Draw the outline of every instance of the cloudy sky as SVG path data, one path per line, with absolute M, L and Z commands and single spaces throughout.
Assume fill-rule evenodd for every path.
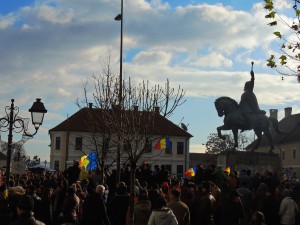
M 124 0 L 124 60 L 123 69 L 125 77 L 138 80 L 148 80 L 153 84 L 163 84 L 168 78 L 172 87 L 180 85 L 186 92 L 186 103 L 177 110 L 171 119 L 176 125 L 183 121 L 188 127 L 188 131 L 194 136 L 191 140 L 191 152 L 203 151 L 202 143 L 206 142 L 207 136 L 223 123 L 223 118 L 219 118 L 214 107 L 214 100 L 221 96 L 229 96 L 238 101 L 243 90 L 244 83 L 250 79 L 251 60 L 255 62 L 254 67 L 256 78 L 255 91 L 261 108 L 267 111 L 274 108 L 279 110 L 279 119 L 283 118 L 283 108 L 293 106 L 293 113 L 300 113 L 300 87 L 294 77 L 287 77 L 283 80 L 276 72 L 266 67 L 266 60 L 272 52 L 277 50 L 280 45 L 276 41 L 272 29 L 267 25 L 268 21 L 264 18 L 263 0 L 226 0 L 222 1 L 210 0 Z M 82 97 L 82 85 L 94 74 L 100 74 L 103 63 L 109 54 L 115 70 L 119 70 L 120 23 L 113 18 L 120 12 L 120 0 L 12 0 L 0 2 L 0 116 L 6 115 L 4 109 L 13 97 L 21 110 L 20 116 L 30 117 L 28 110 L 36 98 L 41 98 L 48 110 L 43 125 L 35 137 L 24 145 L 29 156 L 38 155 L 43 159 L 49 160 L 50 142 L 48 131 L 78 110 L 74 103 L 77 97 Z M 278 8 L 283 9 L 288 5 L 285 0 L 279 0 Z M 2 141 L 7 139 L 7 132 L 1 132 Z

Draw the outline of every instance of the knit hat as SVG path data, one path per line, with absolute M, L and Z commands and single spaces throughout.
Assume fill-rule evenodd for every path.
M 22 195 L 21 197 L 20 195 L 17 205 L 17 207 L 25 211 L 33 211 L 34 207 L 34 201 L 32 197 L 28 195 Z
M 163 182 L 162 185 L 163 186 L 169 187 L 169 186 L 168 182 Z
M 283 195 L 282 193 L 283 197 L 291 197 L 291 194 L 289 190 L 288 189 L 284 189 L 283 191 Z

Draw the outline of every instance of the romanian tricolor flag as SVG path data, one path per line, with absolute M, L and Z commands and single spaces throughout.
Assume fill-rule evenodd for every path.
M 186 177 L 194 177 L 196 172 L 195 168 L 194 167 L 189 169 L 184 173 Z
M 154 149 L 158 150 L 162 150 L 170 147 L 170 141 L 168 136 L 167 136 L 164 138 L 160 139 L 154 147 Z

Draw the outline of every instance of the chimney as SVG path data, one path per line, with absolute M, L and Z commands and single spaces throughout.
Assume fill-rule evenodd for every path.
M 159 114 L 160 112 L 160 107 L 156 106 L 155 109 L 155 113 Z
M 292 115 L 292 107 L 288 107 L 284 108 L 285 113 L 285 117 L 287 117 L 291 115 Z
M 93 103 L 88 103 L 89 107 L 89 109 L 92 109 L 93 105 Z
M 278 109 L 270 109 L 270 117 L 277 119 L 278 119 Z
M 133 108 L 136 113 L 138 110 L 138 105 L 134 105 Z

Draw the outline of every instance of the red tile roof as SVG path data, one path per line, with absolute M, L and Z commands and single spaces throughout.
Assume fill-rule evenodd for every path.
M 83 132 L 91 132 L 88 121 L 88 114 L 91 113 L 91 109 L 87 108 L 83 108 L 55 127 L 49 130 L 49 133 L 57 131 L 62 131 Z M 157 135 L 180 136 L 188 137 L 192 137 L 192 135 L 181 128 L 164 117 L 157 113 L 153 119 L 155 120 L 153 121 L 154 127 L 150 133 Z M 97 115 L 97 118 L 101 118 L 104 113 L 104 109 L 93 108 L 92 111 L 93 115 Z M 101 123 L 101 121 L 98 121 L 98 130 L 104 130 L 104 123 Z M 149 112 L 143 112 L 139 111 L 141 117 L 146 118 Z

